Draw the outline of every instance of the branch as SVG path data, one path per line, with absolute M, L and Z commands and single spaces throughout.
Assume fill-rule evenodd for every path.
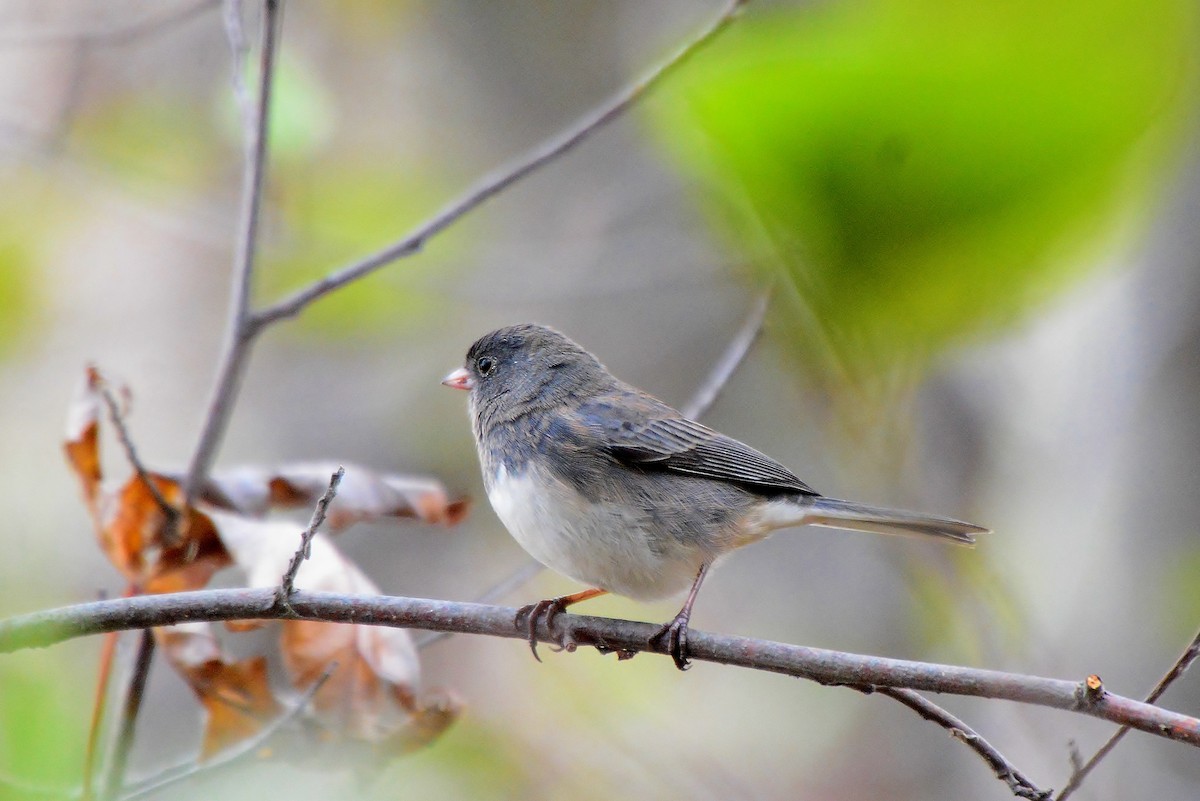
M 541 573 L 545 568 L 540 562 L 530 559 L 510 574 L 475 598 L 474 602 L 483 604 L 492 603 L 501 599 L 525 584 Z M 444 631 L 435 631 L 427 634 L 415 641 L 415 647 L 420 650 L 452 636 L 454 632 Z
M 134 669 L 127 691 L 125 703 L 122 710 L 121 724 L 106 773 L 105 784 L 101 797 L 105 801 L 115 801 L 123 784 L 136 729 L 136 725 L 156 644 L 153 632 L 145 628 L 141 633 Z
M 142 483 L 147 489 L 166 520 L 163 531 L 169 534 L 163 538 L 172 544 L 178 533 L 177 527 L 181 512 L 166 500 L 156 483 L 151 478 L 148 471 L 140 459 L 126 424 L 123 413 L 106 380 L 101 377 L 101 396 L 108 409 L 111 420 L 127 458 Z
M 468 603 L 400 597 L 295 591 L 287 607 L 278 604 L 275 588 L 210 590 L 109 600 L 47 610 L 0 621 L 0 653 L 52 644 L 76 637 L 116 630 L 168 625 L 185 620 L 283 619 L 299 615 L 306 619 L 525 639 L 526 634 L 513 626 L 516 609 Z M 692 630 L 689 636 L 689 656 L 696 660 L 720 663 L 804 678 L 825 685 L 892 687 L 1008 700 L 1080 713 L 1200 747 L 1200 720 L 1099 689 L 1089 689 L 1085 683 L 981 669 L 862 655 Z M 539 641 L 553 644 L 572 641 L 606 650 L 666 654 L 665 649 L 647 644 L 658 625 L 570 614 L 556 616 L 552 633 L 543 622 L 536 631 Z
M 254 116 L 249 125 L 246 166 L 243 172 L 242 204 L 226 338 L 203 426 L 183 484 L 185 505 L 189 502 L 208 473 L 227 425 L 241 381 L 256 329 L 250 309 L 250 299 L 266 162 L 269 115 L 279 23 L 279 0 L 264 0 L 260 53 L 258 93 Z M 231 46 L 236 54 L 239 44 L 231 40 Z
M 645 76 L 556 136 L 548 140 L 514 163 L 486 176 L 457 199 L 402 239 L 363 259 L 341 268 L 286 298 L 259 311 L 253 319 L 256 328 L 260 329 L 281 319 L 295 316 L 316 300 L 397 260 L 418 253 L 427 241 L 488 200 L 564 154 L 619 117 L 692 55 L 712 40 L 727 27 L 749 0 L 730 0 L 720 15 L 698 34 Z
M 301 533 L 301 542 L 282 577 L 280 586 L 276 589 L 278 602 L 285 606 L 295 591 L 294 581 L 303 561 L 311 557 L 311 542 L 317 531 L 325 519 L 328 507 L 334 498 L 345 473 L 344 467 L 340 466 L 331 476 L 327 489 L 316 504 L 308 527 Z
M 1040 790 L 993 746 L 962 720 L 914 691 L 902 688 L 882 687 L 864 687 L 859 689 L 866 694 L 877 693 L 888 696 L 916 712 L 924 719 L 936 723 L 944 728 L 954 737 L 976 752 L 993 771 L 999 779 L 1007 784 L 1015 796 L 1033 801 L 1050 801 L 1052 792 Z
M 693 396 L 681 411 L 686 418 L 698 419 L 709 410 L 734 373 L 741 364 L 761 332 L 769 305 L 771 293 L 768 289 L 759 296 L 742 326 L 706 379 L 697 389 Z
M 1065 786 L 1058 796 L 1058 801 L 1065 801 L 1081 784 L 1086 777 L 1107 754 L 1116 746 L 1129 730 L 1129 725 L 1123 725 L 1086 763 L 1076 767 Z M 1145 699 L 1145 703 L 1154 704 L 1170 685 L 1182 675 L 1200 654 L 1200 632 L 1199 630 L 1189 645 L 1163 677 L 1159 681 Z

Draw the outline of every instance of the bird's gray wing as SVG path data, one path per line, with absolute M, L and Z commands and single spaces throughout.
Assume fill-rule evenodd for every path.
M 743 443 L 679 415 L 675 410 L 648 396 L 641 395 L 634 401 L 627 396 L 614 401 L 599 400 L 581 409 L 584 421 L 591 430 L 600 436 L 614 458 L 627 465 L 647 470 L 660 470 L 729 482 L 763 493 L 799 493 L 817 495 L 815 491 L 777 461 Z

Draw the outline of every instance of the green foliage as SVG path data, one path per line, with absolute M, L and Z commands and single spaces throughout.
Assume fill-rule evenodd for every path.
M 330 139 L 336 126 L 334 103 L 326 86 L 301 59 L 288 56 L 286 52 L 280 56 L 273 78 L 271 110 L 268 131 L 268 148 L 272 172 L 283 162 L 311 160 Z M 224 127 L 231 141 L 240 142 L 244 139 L 244 117 L 231 92 L 221 94 Z M 247 89 L 247 98 L 252 98 L 259 81 L 256 60 L 249 60 L 245 65 L 243 80 Z
M 13 351 L 34 325 L 42 308 L 41 286 L 37 281 L 39 260 L 63 221 L 69 218 L 71 206 L 53 192 L 48 191 L 45 179 L 29 169 L 15 168 L 6 171 L 3 178 L 6 193 L 0 204 L 0 358 Z
M 86 733 L 90 673 L 80 674 L 78 664 L 67 666 L 60 654 L 48 650 L 6 656 L 0 664 L 0 756 L 0 772 L 5 777 L 39 785 L 62 787 L 77 783 L 83 759 L 83 738 Z M 0 797 L 5 789 L 0 785 Z
M 1191 548 L 1178 555 L 1172 562 L 1162 585 L 1162 620 L 1171 640 L 1177 640 L 1194 632 L 1196 628 L 1196 621 L 1200 619 L 1200 593 L 1196 593 L 1196 576 L 1200 574 L 1200 548 Z
M 32 247 L 27 236 L 28 230 L 22 226 L 8 226 L 5 219 L 15 215 L 0 213 L 0 224 L 9 234 L 0 234 L 0 356 L 4 355 L 18 340 L 19 335 L 25 330 L 33 315 L 33 289 L 31 279 L 34 255 Z
M 1081 274 L 1081 243 L 1098 241 L 1154 174 L 1193 88 L 1191 4 L 1182 0 L 1122 0 L 964 4 L 933 0 L 877 0 L 752 15 L 687 70 L 656 120 L 658 130 L 686 174 L 700 182 L 705 208 L 737 242 L 781 273 L 799 297 L 791 340 L 811 364 L 855 380 L 881 374 L 899 362 L 920 365 L 946 345 L 1013 320 Z
M 287 236 L 281 244 L 268 249 L 268 261 L 263 270 L 263 298 L 272 299 L 399 239 L 436 209 L 438 201 L 428 178 L 422 178 L 411 164 L 399 164 L 385 154 L 358 154 L 323 163 L 316 169 L 283 169 L 276 180 L 273 200 L 286 226 Z M 434 275 L 447 268 L 446 255 L 454 253 L 459 238 L 452 230 L 439 236 L 436 256 L 425 254 L 378 272 L 323 299 L 300 318 L 301 328 L 327 336 L 366 336 L 382 332 L 394 333 L 398 325 L 416 324 L 439 309 L 438 294 L 423 289 Z
M 194 104 L 181 98 L 151 94 L 139 94 L 116 100 L 81 117 L 74 127 L 72 138 L 78 140 L 89 158 L 105 165 L 124 181 L 135 183 L 152 183 L 156 189 L 165 189 L 182 195 L 207 186 L 223 174 L 219 168 L 228 164 L 231 154 L 226 145 L 205 122 L 205 115 L 197 114 Z

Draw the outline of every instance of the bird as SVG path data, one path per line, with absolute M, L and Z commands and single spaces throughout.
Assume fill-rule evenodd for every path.
M 651 636 L 648 647 L 669 653 L 680 670 L 688 669 L 687 632 L 696 596 L 714 562 L 734 550 L 763 539 L 777 529 L 811 525 L 858 531 L 918 536 L 968 546 L 987 528 L 952 518 L 909 512 L 823 496 L 777 461 L 750 446 L 688 418 L 663 401 L 615 377 L 594 355 L 555 329 L 526 322 L 493 330 L 470 345 L 463 365 L 444 377 L 442 384 L 469 392 L 469 414 L 487 495 L 493 510 L 515 540 L 541 564 L 589 588 L 521 607 L 514 624 L 527 626 L 528 641 L 537 659 L 537 623 L 544 618 L 548 628 L 568 606 L 608 593 L 648 602 L 688 592 L 680 612 Z

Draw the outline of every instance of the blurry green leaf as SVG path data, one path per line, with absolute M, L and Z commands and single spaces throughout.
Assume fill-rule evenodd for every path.
M 0 228 L 7 233 L 0 233 L 0 358 L 13 345 L 32 318 L 33 292 L 30 278 L 36 263 L 34 259 L 34 243 L 29 240 L 29 230 L 22 226 L 9 226 L 8 216 L 0 210 Z M 19 231 L 21 236 L 12 236 Z
M 0 775 L 34 785 L 64 788 L 77 783 L 83 759 L 83 738 L 86 733 L 87 713 L 91 703 L 88 694 L 95 674 L 73 663 L 68 671 L 60 653 L 45 651 L 6 656 L 0 667 Z M 0 784 L 0 796 L 4 796 L 5 788 Z
M 1161 619 L 1172 638 L 1179 639 L 1193 634 L 1200 619 L 1200 594 L 1197 590 L 1196 578 L 1200 573 L 1200 549 L 1193 548 L 1185 551 L 1172 560 L 1167 576 L 1163 584 L 1163 607 Z
M 329 160 L 312 169 L 283 171 L 272 194 L 287 228 L 287 241 L 269 251 L 269 264 L 263 269 L 264 297 L 273 298 L 325 275 L 400 238 L 436 210 L 444 198 L 432 188 L 431 180 L 417 173 L 411 164 L 397 164 L 393 154 L 357 154 L 350 159 Z M 368 335 L 381 331 L 395 331 L 397 325 L 417 324 L 441 308 L 439 295 L 430 284 L 461 248 L 461 240 L 453 229 L 438 236 L 435 253 L 424 253 L 382 270 L 320 300 L 299 319 L 301 328 L 328 336 Z
M 329 140 L 334 128 L 334 114 L 333 103 L 326 88 L 306 66 L 294 59 L 285 57 L 280 60 L 275 78 L 270 133 L 271 154 L 283 158 L 307 157 Z
M 91 158 L 102 162 L 126 179 L 151 180 L 157 185 L 184 193 L 205 186 L 224 174 L 215 167 L 230 164 L 230 152 L 211 127 L 208 113 L 199 113 L 197 107 L 177 97 L 144 93 L 121 99 L 81 117 L 73 129 L 72 138 L 79 141 Z
M 285 52 L 279 57 L 273 77 L 268 145 L 271 161 L 306 160 L 328 143 L 336 127 L 336 113 L 329 89 L 305 63 Z M 231 142 L 240 148 L 244 138 L 244 118 L 233 91 L 224 88 L 218 95 L 222 124 Z M 243 77 L 247 96 L 252 102 L 258 87 L 257 54 L 252 53 L 246 62 Z
M 1028 626 L 1019 605 L 1003 579 L 979 551 L 957 549 L 950 554 L 949 564 L 928 561 L 919 553 L 906 554 L 904 565 L 912 595 L 913 609 L 909 619 L 913 627 L 913 638 L 926 652 L 934 649 L 953 650 L 952 660 L 981 661 L 991 653 L 1021 653 L 1028 644 Z
M 70 216 L 72 205 L 69 199 L 47 190 L 47 177 L 33 169 L 16 167 L 5 170 L 3 182 L 6 191 L 0 202 L 0 359 L 8 354 L 28 332 L 42 308 L 37 278 L 43 248 L 59 229 L 62 221 Z
M 686 71 L 656 120 L 658 132 L 687 174 L 700 181 L 705 206 L 743 248 L 758 249 L 790 282 L 808 319 L 792 330 L 791 341 L 830 377 L 860 379 L 891 370 L 898 363 L 919 365 L 954 340 L 1010 321 L 1081 273 L 1080 243 L 1097 242 L 1155 172 L 1193 91 L 1194 13 L 1187 0 L 1121 0 L 964 4 L 935 0 L 871 0 L 749 16 Z

